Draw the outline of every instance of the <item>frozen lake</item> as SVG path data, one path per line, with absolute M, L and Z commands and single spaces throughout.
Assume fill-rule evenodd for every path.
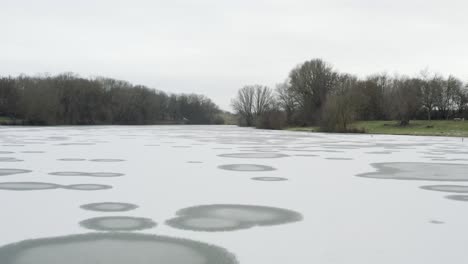
M 0 264 L 117 264 L 266 263 L 270 264 L 299 263 L 373 264 L 418 263 L 468 263 L 466 226 L 468 221 L 468 141 L 463 142 L 460 138 L 327 134 L 258 130 L 228 126 L 100 126 L 92 127 L 0 127 L 0 201 L 2 210 L 0 232 Z

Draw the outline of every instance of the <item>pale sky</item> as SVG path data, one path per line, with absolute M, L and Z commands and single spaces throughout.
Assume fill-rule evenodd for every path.
M 234 0 L 134 0 L 130 1 L 108 0 L 0 0 L 0 75 L 8 75 L 48 73 L 53 74 L 71 71 L 85 77 L 102 76 L 125 80 L 168 92 L 200 93 L 208 96 L 223 109 L 230 110 L 230 101 L 238 89 L 247 84 L 264 84 L 272 87 L 286 78 L 290 70 L 298 64 L 313 58 L 321 58 L 331 63 L 337 70 L 364 76 L 372 73 L 383 72 L 415 75 L 425 68 L 445 75 L 453 74 L 468 82 L 468 0 Z

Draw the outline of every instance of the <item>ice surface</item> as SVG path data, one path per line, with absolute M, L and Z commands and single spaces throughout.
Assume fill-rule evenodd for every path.
M 219 168 L 224 170 L 241 171 L 271 171 L 276 169 L 270 166 L 254 164 L 226 164 L 228 165 L 223 165 L 219 166 Z
M 285 209 L 261 206 L 226 204 L 216 204 L 212 205 L 205 205 L 192 207 L 183 209 L 177 212 L 178 217 L 168 220 L 166 223 L 171 226 L 177 228 L 196 231 L 208 231 L 212 232 L 221 231 L 230 231 L 250 228 L 256 226 L 266 226 L 277 225 L 296 222 L 302 220 L 302 216 L 300 213 Z
M 95 203 L 87 204 L 80 206 L 83 209 L 92 211 L 109 212 L 121 212 L 133 210 L 137 208 L 138 208 L 138 206 L 133 204 L 128 203 L 110 202 L 102 202 L 100 203 Z
M 60 237 L 44 239 L 30 240 L 0 248 L 0 258 L 3 264 L 106 264 L 201 264 L 211 263 L 216 264 L 233 264 L 237 263 L 234 256 L 221 248 L 193 241 L 168 237 L 121 233 L 117 234 L 95 234 L 91 234 Z
M 146 218 L 137 217 L 117 216 L 109 216 L 105 217 L 99 217 L 87 219 L 80 222 L 80 225 L 84 227 L 84 228 L 101 231 L 133 231 L 154 228 L 156 225 L 156 223 L 150 219 Z
M 392 264 L 396 263 L 453 264 L 468 264 L 466 227 L 468 214 L 464 181 L 468 181 L 468 141 L 460 138 L 313 133 L 260 130 L 230 126 L 118 126 L 10 127 L 0 126 L 0 157 L 16 158 L 22 162 L 0 162 L 0 185 L 10 189 L 0 189 L 2 212 L 0 231 L 0 264 L 56 264 L 49 257 L 56 256 L 56 263 L 84 264 L 95 263 L 111 264 L 144 263 L 145 259 L 136 256 L 154 256 L 159 261 L 167 257 L 167 263 L 193 263 L 195 254 L 208 264 L 236 263 L 221 257 L 227 252 L 211 247 L 201 250 L 195 241 L 216 245 L 233 253 L 240 263 Z M 138 210 L 115 213 L 100 212 L 79 209 L 82 204 L 110 202 L 137 204 Z M 269 225 L 268 221 L 284 214 L 261 210 L 245 210 L 245 206 L 261 206 L 284 209 L 302 215 L 301 221 Z M 181 222 L 179 226 L 160 224 L 156 228 L 139 230 L 133 237 L 113 233 L 125 227 L 133 230 L 142 226 L 137 218 L 159 223 L 174 219 Z M 234 208 L 217 207 L 202 215 L 175 215 L 182 208 L 197 207 L 201 205 L 242 205 Z M 83 219 L 96 219 L 100 234 L 67 236 L 91 232 L 79 224 Z M 253 177 L 263 179 L 285 178 L 289 181 L 268 182 L 254 181 Z M 190 239 L 190 244 L 173 241 L 170 237 Z M 94 159 L 123 160 L 118 162 L 90 162 Z M 141 233 L 164 235 L 149 239 Z M 214 258 L 208 258 L 205 252 L 218 252 Z M 270 158 L 272 153 L 287 157 Z M 334 160 L 329 158 L 350 158 L 354 160 Z M 109 214 L 119 218 L 101 219 Z M 224 153 L 243 157 L 223 157 Z M 75 162 L 58 159 L 83 159 Z M 79 258 L 76 254 L 96 259 Z M 446 195 L 463 195 L 454 197 L 447 199 Z M 228 170 L 218 168 L 228 164 Z

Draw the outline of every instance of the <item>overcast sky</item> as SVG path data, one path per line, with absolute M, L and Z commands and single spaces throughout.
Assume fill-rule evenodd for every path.
M 236 0 L 133 0 L 129 1 L 109 0 L 0 0 L 0 75 L 74 72 L 86 77 L 99 75 L 120 79 L 170 92 L 201 93 L 207 95 L 223 108 L 229 110 L 230 100 L 243 85 L 256 83 L 272 86 L 286 78 L 290 70 L 298 64 L 313 58 L 321 58 L 331 63 L 338 70 L 363 76 L 378 72 L 397 73 L 415 75 L 425 68 L 445 75 L 453 74 L 468 82 L 468 0 Z

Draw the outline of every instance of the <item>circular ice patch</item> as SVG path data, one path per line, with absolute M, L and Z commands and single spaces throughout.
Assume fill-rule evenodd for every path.
M 63 186 L 64 189 L 76 190 L 87 191 L 93 191 L 110 189 L 113 187 L 109 185 L 97 184 L 73 184 L 75 185 L 71 185 Z
M 84 172 L 75 172 L 69 171 L 67 172 L 57 172 L 49 173 L 49 175 L 60 176 L 89 176 L 88 173 Z
M 4 168 L 0 168 L 0 176 L 6 176 L 11 175 L 24 173 L 28 173 L 32 172 L 31 170 L 15 169 Z
M 448 199 L 455 200 L 457 201 L 461 201 L 468 202 L 468 195 L 449 195 L 445 197 Z
M 180 217 L 174 218 L 167 221 L 166 222 L 167 225 L 180 229 L 195 231 L 215 232 L 218 231 L 231 231 L 240 229 L 242 223 L 238 221 L 234 220 L 217 218 L 201 217 L 182 216 Z
M 66 172 L 55 172 L 49 173 L 50 175 L 59 176 L 79 176 L 98 177 L 117 177 L 125 175 L 121 173 L 103 172 L 80 172 L 68 171 Z
M 421 186 L 420 188 L 422 189 L 436 191 L 444 192 L 461 193 L 468 193 L 468 186 L 458 185 L 430 185 L 426 186 Z
M 381 179 L 415 180 L 432 181 L 468 181 L 468 165 L 466 164 L 433 163 L 411 162 L 394 162 L 390 163 L 375 163 L 371 164 L 378 171 L 368 173 L 358 174 L 357 176 L 361 177 Z
M 261 181 L 285 181 L 289 180 L 287 178 L 277 177 L 255 177 L 251 178 L 252 180 Z
M 146 218 L 135 217 L 119 216 L 110 216 L 108 217 L 100 217 L 88 219 L 80 222 L 80 225 L 85 228 L 100 231 L 133 231 L 154 228 L 157 224 L 150 219 Z
M 269 166 L 253 164 L 228 164 L 226 165 L 222 165 L 217 167 L 224 170 L 239 171 L 249 171 L 253 172 L 260 171 L 270 171 L 277 170 L 274 168 Z
M 169 226 L 180 229 L 196 231 L 216 232 L 225 231 L 230 231 L 250 228 L 256 226 L 266 226 L 283 224 L 295 222 L 302 220 L 302 215 L 294 211 L 278 208 L 262 206 L 243 205 L 223 204 L 218 204 L 214 205 L 205 205 L 186 208 L 177 212 L 178 217 L 165 221 Z
M 196 241 L 160 236 L 130 233 L 88 233 L 90 234 L 75 235 L 51 238 L 28 240 L 0 247 L 0 259 L 2 264 L 107 264 L 178 264 L 234 264 L 238 263 L 234 255 L 222 248 Z
M 67 146 L 85 146 L 96 145 L 96 143 L 61 143 L 56 145 Z
M 37 182 L 3 182 L 1 183 L 0 184 L 0 190 L 21 191 L 46 190 L 49 189 L 54 189 L 61 188 L 61 185 L 51 183 Z
M 269 152 L 264 152 L 260 153 L 235 153 L 223 154 L 217 155 L 220 157 L 235 158 L 239 158 L 258 159 L 262 159 L 277 158 L 288 157 L 288 155 L 279 153 Z
M 77 158 L 62 158 L 57 160 L 61 161 L 84 161 L 87 159 Z
M 394 152 L 390 151 L 369 151 L 371 152 L 366 152 L 366 154 L 391 154 Z
M 95 177 L 119 177 L 124 175 L 125 174 L 121 173 L 105 172 L 94 172 L 92 173 L 88 173 L 88 176 Z
M 23 161 L 23 160 L 12 157 L 0 157 L 0 162 L 18 162 Z
M 126 160 L 121 159 L 92 159 L 89 161 L 96 162 L 122 162 Z
M 138 206 L 133 204 L 126 203 L 112 202 L 102 202 L 100 203 L 95 203 L 87 204 L 80 206 L 83 209 L 92 211 L 109 212 L 121 212 L 133 210 L 137 208 L 138 208 Z

